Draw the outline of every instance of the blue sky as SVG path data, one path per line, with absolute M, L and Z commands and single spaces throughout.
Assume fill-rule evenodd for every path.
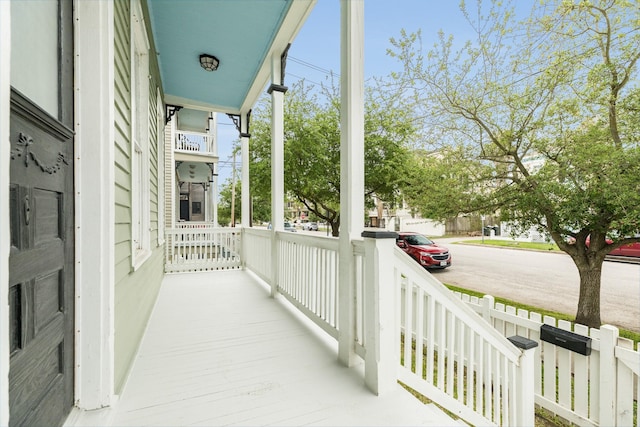
M 421 28 L 424 47 L 430 47 L 436 41 L 437 33 L 441 28 L 447 34 L 452 33 L 456 39 L 461 42 L 471 37 L 469 24 L 465 20 L 459 8 L 459 0 L 365 0 L 365 77 L 383 77 L 395 70 L 400 70 L 400 64 L 386 53 L 390 46 L 389 39 L 393 37 L 398 38 L 403 27 L 408 32 L 414 32 Z M 340 68 L 340 0 L 318 0 L 314 9 L 289 50 L 285 85 L 303 78 L 312 83 L 325 82 L 328 74 L 324 70 L 331 70 L 339 75 Z M 218 115 L 219 125 L 219 156 L 221 161 L 219 185 L 224 183 L 231 173 L 231 146 L 238 133 L 225 115 Z M 518 5 L 531 5 L 531 0 L 519 0 Z M 475 7 L 475 0 L 468 0 L 469 7 Z M 305 66 L 299 62 L 310 64 Z

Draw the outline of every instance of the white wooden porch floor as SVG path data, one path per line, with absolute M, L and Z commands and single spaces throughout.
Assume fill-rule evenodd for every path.
M 337 348 L 335 341 L 290 309 L 282 298 L 270 299 L 267 289 L 248 273 L 241 271 L 169 275 L 165 278 L 138 355 L 126 386 L 116 405 L 105 413 L 85 413 L 76 418 L 76 425 L 148 426 L 225 425 L 324 425 L 343 426 L 404 425 L 461 426 L 433 405 L 424 405 L 399 386 L 390 394 L 378 397 L 367 390 L 362 379 L 361 366 L 349 369 L 337 363 Z

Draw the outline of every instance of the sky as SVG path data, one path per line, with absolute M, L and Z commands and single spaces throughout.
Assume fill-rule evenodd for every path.
M 393 37 L 398 38 L 403 28 L 409 33 L 422 29 L 423 46 L 430 47 L 436 40 L 438 31 L 442 29 L 446 34 L 453 33 L 456 40 L 463 41 L 471 37 L 470 28 L 459 8 L 459 0 L 365 0 L 364 8 L 365 12 L 365 78 L 388 76 L 393 70 L 400 71 L 400 63 L 387 55 L 387 49 L 391 47 L 389 39 Z M 340 67 L 340 0 L 318 0 L 310 15 L 289 49 L 286 69 L 285 86 L 304 78 L 307 82 L 319 84 L 326 81 L 330 70 L 339 75 Z M 225 115 L 218 114 L 219 156 L 220 160 L 219 177 L 219 185 L 223 184 L 232 173 L 231 150 L 233 141 L 239 137 L 232 123 Z M 533 0 L 519 0 L 518 7 L 522 4 L 531 4 Z M 476 3 L 472 0 L 467 0 L 471 7 Z

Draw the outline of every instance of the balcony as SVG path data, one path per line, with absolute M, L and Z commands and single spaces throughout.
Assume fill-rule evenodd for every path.
M 215 156 L 214 137 L 207 133 L 191 132 L 187 131 L 177 130 L 175 133 L 174 149 L 176 153 Z

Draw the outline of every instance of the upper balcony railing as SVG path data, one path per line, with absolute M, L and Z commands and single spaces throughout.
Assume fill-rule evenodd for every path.
M 215 154 L 214 141 L 213 135 L 203 133 L 184 131 L 177 130 L 175 134 L 175 150 L 183 152 L 205 154 Z

